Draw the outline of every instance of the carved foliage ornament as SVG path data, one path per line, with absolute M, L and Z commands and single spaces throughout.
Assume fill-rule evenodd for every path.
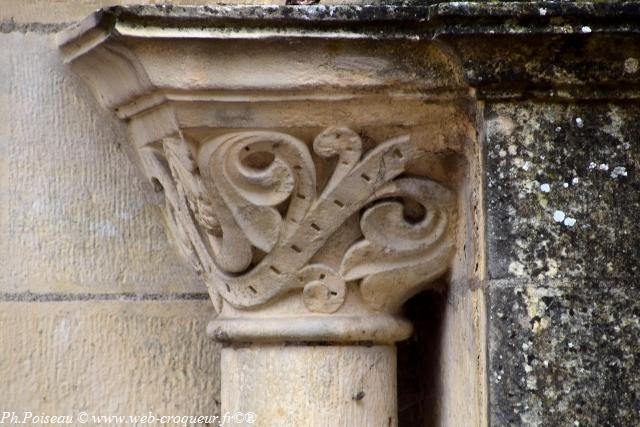
M 246 131 L 226 134 L 205 142 L 196 149 L 182 137 L 164 139 L 160 147 L 144 147 L 140 153 L 146 171 L 165 191 L 168 223 L 181 252 L 206 279 L 219 310 L 219 295 L 234 307 L 243 308 L 258 306 L 294 289 L 302 289 L 303 302 L 313 312 L 331 313 L 339 309 L 346 297 L 346 282 L 358 281 L 362 299 L 374 309 L 394 311 L 423 284 L 436 278 L 446 270 L 453 252 L 451 233 L 454 196 L 450 190 L 426 178 L 402 177 L 408 163 L 424 154 L 405 135 L 380 144 L 363 155 L 361 138 L 348 128 L 328 128 L 315 138 L 313 149 L 317 156 L 337 159 L 335 169 L 321 191 L 317 191 L 316 168 L 307 144 L 289 134 L 266 131 Z M 422 208 L 420 218 L 407 219 L 405 202 Z M 322 252 L 341 252 L 337 263 L 320 262 Z M 355 233 L 355 237 L 346 248 L 339 248 L 340 237 Z

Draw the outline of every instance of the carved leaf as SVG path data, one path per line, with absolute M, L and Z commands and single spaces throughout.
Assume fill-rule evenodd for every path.
M 244 270 L 250 265 L 252 258 L 252 251 L 251 244 L 236 224 L 231 213 L 226 207 L 215 190 L 207 191 L 204 184 L 200 179 L 199 171 L 184 139 L 166 138 L 163 143 L 165 154 L 172 174 L 175 179 L 175 186 L 179 199 L 187 201 L 192 211 L 183 213 L 183 221 L 190 222 L 190 227 L 195 228 L 198 235 L 194 240 L 203 241 L 197 230 L 198 225 L 209 231 L 209 235 L 207 241 L 211 247 L 216 262 L 221 268 L 231 272 L 239 272 Z M 196 222 L 189 217 L 195 216 Z M 217 234 L 222 234 L 219 238 Z
M 295 197 L 289 207 L 288 219 L 298 216 L 303 216 L 315 194 L 315 171 L 312 159 L 305 144 L 292 136 L 274 132 L 242 132 L 224 135 L 206 143 L 201 150 L 198 160 L 201 169 L 221 196 L 236 222 L 247 238 L 253 245 L 265 252 L 271 251 L 279 239 L 282 226 L 282 217 L 274 207 L 289 198 L 294 191 L 303 198 Z M 267 167 L 260 169 L 249 166 L 244 162 L 252 153 L 269 153 L 274 156 L 273 160 Z
M 407 178 L 394 181 L 381 191 L 386 197 L 410 198 L 419 203 L 425 210 L 423 218 L 416 222 L 410 222 L 404 216 L 402 203 L 397 201 L 383 201 L 372 206 L 366 210 L 361 219 L 361 229 L 365 239 L 354 244 L 345 254 L 340 270 L 341 275 L 347 280 L 363 279 L 360 286 L 363 298 L 376 309 L 391 311 L 397 310 L 405 300 L 420 290 L 420 285 L 430 282 L 446 271 L 453 249 L 453 244 L 449 238 L 449 214 L 453 207 L 454 198 L 451 192 L 437 183 L 424 179 Z
M 197 220 L 210 234 L 215 235 L 220 233 L 220 225 L 216 217 L 203 184 L 199 177 L 199 172 L 192 157 L 188 146 L 182 140 L 173 138 L 166 138 L 163 142 L 163 148 L 172 173 L 175 179 L 176 187 L 177 191 L 187 200 Z

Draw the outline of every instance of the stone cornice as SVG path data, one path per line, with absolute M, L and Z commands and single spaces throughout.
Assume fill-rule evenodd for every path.
M 451 75 L 459 75 L 480 99 L 548 98 L 561 100 L 582 98 L 589 99 L 627 98 L 632 99 L 640 97 L 640 72 L 635 71 L 633 66 L 640 57 L 640 4 L 632 2 L 445 2 L 424 6 L 169 6 L 133 6 L 108 8 L 97 12 L 66 32 L 61 39 L 61 46 L 68 62 L 108 41 L 149 40 L 218 40 L 228 42 L 234 40 L 323 40 L 401 42 L 417 45 L 435 41 L 460 69 Z M 442 82 L 435 84 L 450 89 L 461 86 L 460 79 L 455 78 L 447 83 Z
M 100 10 L 67 31 L 67 40 L 83 38 L 94 27 L 116 35 L 150 37 L 165 34 L 169 37 L 184 38 L 215 37 L 248 39 L 278 37 L 324 38 L 429 39 L 440 35 L 487 34 L 583 34 L 584 25 L 593 25 L 592 31 L 606 33 L 637 33 L 640 28 L 640 5 L 636 2 L 442 2 L 429 5 L 387 6 L 329 5 L 301 6 L 175 6 L 169 5 L 145 6 L 117 6 Z

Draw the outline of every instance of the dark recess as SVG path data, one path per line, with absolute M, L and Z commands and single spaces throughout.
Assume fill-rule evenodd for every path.
M 447 299 L 446 291 L 424 291 L 411 299 L 404 305 L 405 315 L 413 324 L 415 331 L 413 336 L 408 340 L 398 343 L 398 414 L 400 427 L 434 427 L 439 425 L 438 390 L 438 369 L 443 318 Z

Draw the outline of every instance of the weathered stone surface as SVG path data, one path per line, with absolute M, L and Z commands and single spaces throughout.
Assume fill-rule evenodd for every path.
M 98 106 L 91 95 L 60 62 L 53 36 L 14 33 L 0 35 L 0 45 L 4 55 L 0 75 L 0 187 L 0 274 L 0 293 L 34 292 L 39 293 L 121 293 L 206 292 L 206 288 L 191 269 L 185 266 L 166 237 L 160 206 L 162 201 L 137 175 L 125 153 L 128 142 L 126 131 L 113 117 Z
M 0 302 L 0 341 L 4 344 L 0 362 L 0 399 L 3 411 L 30 411 L 36 414 L 77 415 L 81 410 L 93 415 L 145 415 L 150 411 L 157 415 L 215 415 L 219 409 L 219 346 L 205 335 L 206 324 L 213 311 L 209 301 L 160 301 L 138 302 L 108 301 L 71 301 L 67 302 Z
M 16 30 L 25 31 L 54 32 L 71 23 L 78 21 L 99 8 L 118 5 L 152 4 L 160 2 L 153 0 L 66 0 L 56 1 L 54 6 L 49 0 L 3 0 L 0 10 L 0 31 L 7 32 Z M 204 0 L 164 0 L 160 3 L 169 5 L 187 4 L 192 5 L 218 3 Z M 278 2 L 270 0 L 253 0 L 249 2 L 245 1 L 226 0 L 224 4 L 240 4 L 244 3 L 259 4 L 273 4 Z M 284 5 L 284 0 L 279 3 Z
M 0 68 L 0 281 L 0 340 L 4 348 L 0 362 L 2 411 L 30 411 L 36 414 L 75 414 L 82 410 L 99 415 L 171 414 L 216 414 L 219 408 L 219 347 L 206 337 L 206 325 L 212 312 L 203 283 L 181 260 L 166 237 L 160 206 L 161 199 L 138 177 L 124 151 L 128 138 L 125 128 L 98 106 L 89 92 L 61 63 L 53 35 L 16 32 L 0 35 L 0 48 L 4 54 Z M 40 10 L 53 13 L 57 8 L 39 5 Z M 7 2 L 2 2 L 1 13 L 6 11 Z M 200 300 L 181 301 L 182 296 Z
M 572 29 L 572 35 L 539 34 L 525 23 L 515 27 L 512 31 L 525 33 L 521 36 L 496 36 L 488 43 L 487 36 L 463 37 L 458 38 L 454 35 L 447 38 L 460 50 L 460 54 L 464 59 L 464 70 L 467 81 L 476 88 L 482 97 L 540 97 L 567 101 L 573 99 L 583 97 L 595 98 L 618 97 L 622 99 L 629 97 L 638 98 L 640 79 L 637 63 L 640 56 L 640 47 L 635 36 L 629 34 L 593 33 L 598 27 L 584 23 L 565 24 Z
M 495 104 L 485 109 L 486 140 L 488 264 L 490 278 L 523 277 L 538 279 L 589 277 L 597 280 L 634 276 L 640 265 L 640 227 L 636 220 L 640 205 L 640 148 L 638 144 L 640 133 L 640 107 L 636 104 L 542 104 L 532 102 Z
M 637 175 L 640 159 L 638 145 L 640 109 L 637 104 L 603 103 L 544 104 L 531 102 L 490 104 L 484 111 L 486 138 L 487 247 L 489 304 L 488 345 L 489 354 L 490 414 L 492 425 L 635 425 L 640 414 L 639 346 L 640 325 L 639 286 L 636 277 L 639 264 L 640 231 L 636 220 L 640 207 L 640 182 Z
M 637 279 L 615 280 L 588 279 L 559 279 L 545 284 L 530 282 L 521 284 L 516 281 L 490 282 L 489 352 L 490 362 L 490 408 L 491 426 L 632 426 L 637 424 L 640 413 L 640 347 L 640 291 Z

